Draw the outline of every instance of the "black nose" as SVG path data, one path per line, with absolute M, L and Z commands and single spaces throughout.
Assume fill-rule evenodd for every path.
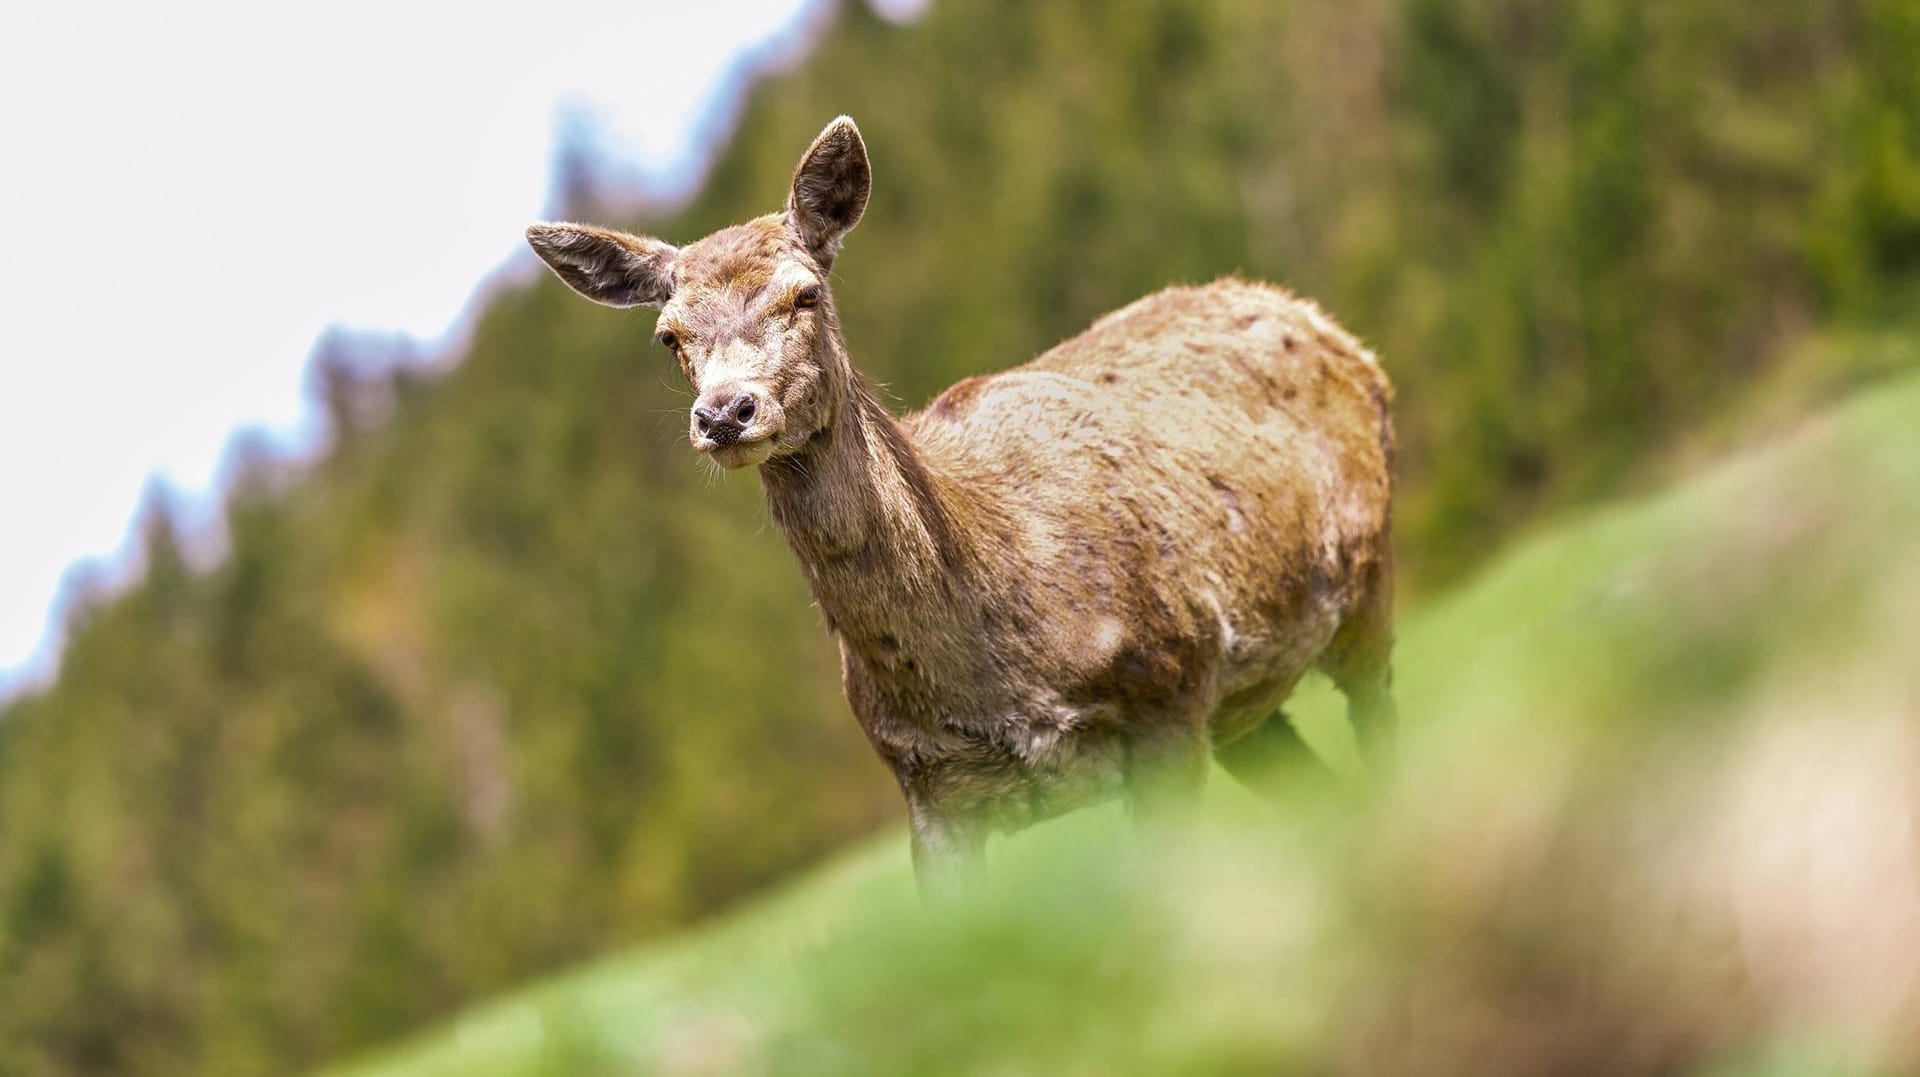
M 695 406 L 693 413 L 698 432 L 722 447 L 734 443 L 750 424 L 757 410 L 756 402 L 750 393 L 741 392 L 719 407 L 703 404 Z

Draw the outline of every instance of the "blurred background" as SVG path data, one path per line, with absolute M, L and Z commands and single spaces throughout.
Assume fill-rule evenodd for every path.
M 295 16 L 241 8 L 10 11 L 0 55 L 15 166 L 0 182 L 10 239 L 0 393 L 0 664 L 0 1073 L 286 1073 L 350 1057 L 476 1011 L 392 1072 L 901 1072 L 977 1065 L 1000 1072 L 1792 1071 L 1806 1057 L 1880 1073 L 1920 1064 L 1920 691 L 1920 8 L 1912 1 L 1349 0 L 1345 3 L 768 0 L 657 11 L 580 2 L 521 12 L 334 4 Z M 1311 294 L 1380 355 L 1398 387 L 1404 773 L 1362 793 L 1303 784 L 1282 824 L 1232 799 L 1180 850 L 1120 854 L 1079 822 L 1040 842 L 941 951 L 905 889 L 898 794 L 846 711 L 832 648 L 750 475 L 712 481 L 684 448 L 685 387 L 649 339 L 652 315 L 594 308 L 539 272 L 518 236 L 533 219 L 569 216 L 685 240 L 781 205 L 796 156 L 837 113 L 860 121 L 877 181 L 834 276 L 854 357 L 911 408 L 960 377 L 1017 363 L 1148 290 L 1240 272 Z M 552 979 L 517 1011 L 502 992 L 714 919 L 794 877 L 801 889 L 707 951 Z M 1323 698 L 1303 705 L 1317 746 L 1346 758 Z M 1195 900 L 1163 900 L 1165 878 L 1190 879 Z

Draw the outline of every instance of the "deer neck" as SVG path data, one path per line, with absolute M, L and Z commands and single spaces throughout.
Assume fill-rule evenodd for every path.
M 770 461 L 760 469 L 771 512 L 796 554 L 832 630 L 854 645 L 897 646 L 903 636 L 952 615 L 952 596 L 966 592 L 956 585 L 963 561 L 952 526 L 953 488 L 930 470 L 904 429 L 857 374 L 853 374 L 839 418 L 798 453 Z

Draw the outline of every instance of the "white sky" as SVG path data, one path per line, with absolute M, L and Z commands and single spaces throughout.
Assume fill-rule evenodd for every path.
M 788 50 L 820 9 L 818 0 L 571 1 L 515 5 L 346 1 L 312 5 L 228 3 L 10 4 L 0 16 L 0 273 L 0 695 L 47 670 L 57 645 L 48 637 L 63 572 L 78 560 L 119 554 L 144 486 L 156 475 L 204 511 L 216 498 L 223 451 L 238 428 L 262 425 L 290 445 L 310 444 L 318 432 L 303 391 L 305 358 L 328 324 L 437 337 L 448 330 L 481 277 L 522 252 L 521 232 L 546 205 L 556 117 L 584 107 L 621 165 L 662 191 L 687 189 L 743 62 Z M 910 14 L 912 0 L 880 5 Z

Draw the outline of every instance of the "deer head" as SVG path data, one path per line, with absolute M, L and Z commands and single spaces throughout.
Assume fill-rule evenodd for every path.
M 860 219 L 869 197 L 871 175 L 865 147 L 854 121 L 844 115 L 827 126 L 804 154 L 794 174 L 785 210 L 719 231 L 686 247 L 578 223 L 542 223 L 527 229 L 532 248 L 567 285 L 593 301 L 614 307 L 659 306 L 656 338 L 675 358 L 696 395 L 689 426 L 692 447 L 729 469 L 752 466 L 799 450 L 834 423 L 846 402 L 852 378 L 828 286 L 828 272 L 845 236 Z

